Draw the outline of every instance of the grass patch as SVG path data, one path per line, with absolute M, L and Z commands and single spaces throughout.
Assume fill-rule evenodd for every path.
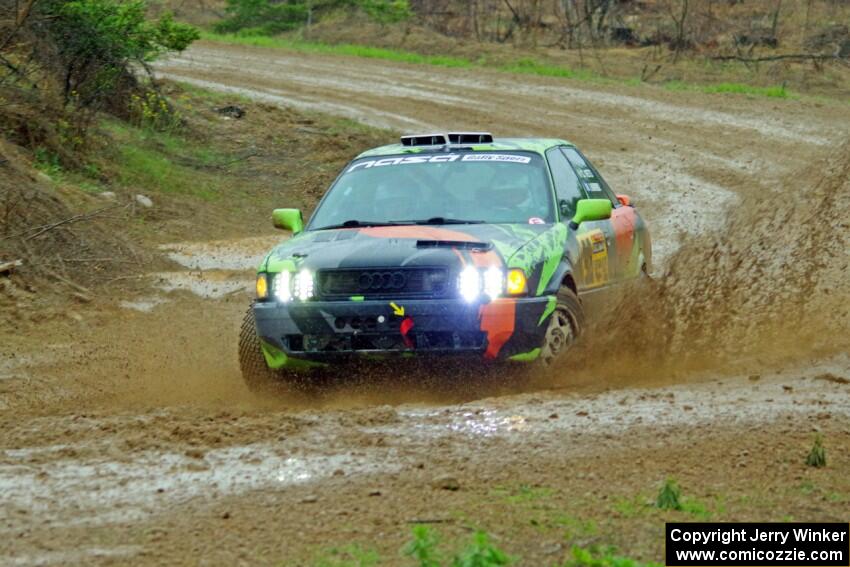
M 298 52 L 359 57 L 405 63 L 454 68 L 487 68 L 507 73 L 533 75 L 596 82 L 607 82 L 630 86 L 636 86 L 645 84 L 638 78 L 614 79 L 603 77 L 589 70 L 573 69 L 524 57 L 508 63 L 489 62 L 485 59 L 474 59 L 445 55 L 429 55 L 397 49 L 374 47 L 356 44 L 329 44 L 296 39 L 246 33 L 226 34 L 202 31 L 202 39 L 238 45 L 285 49 Z M 698 92 L 709 94 L 732 94 L 783 99 L 795 99 L 800 97 L 783 86 L 760 87 L 739 83 L 700 84 L 681 81 L 668 81 L 662 85 L 666 90 Z
M 121 185 L 162 193 L 187 195 L 210 201 L 217 199 L 226 188 L 216 168 L 218 164 L 225 163 L 228 159 L 205 144 L 197 143 L 180 136 L 130 126 L 113 121 L 104 124 L 104 128 L 110 132 L 119 143 L 115 145 L 115 154 L 112 164 L 115 168 L 114 174 Z
M 551 497 L 553 493 L 552 489 L 544 487 L 537 487 L 521 484 L 514 490 L 500 487 L 493 490 L 493 494 L 503 498 L 506 503 L 514 505 L 531 502 Z
M 444 67 L 459 67 L 464 68 L 473 66 L 474 62 L 468 59 L 450 56 L 436 55 L 427 55 L 401 50 L 373 47 L 355 44 L 328 44 L 260 35 L 238 34 L 220 34 L 208 32 L 203 32 L 202 39 L 217 41 L 240 45 L 274 48 L 282 48 L 294 51 L 310 53 L 351 56 L 416 64 L 423 64 Z
M 681 490 L 675 480 L 668 478 L 662 485 L 656 498 L 655 504 L 655 508 L 665 510 L 681 511 L 701 520 L 707 521 L 712 517 L 712 513 L 706 504 L 694 498 L 684 498 L 681 493 Z
M 575 70 L 568 68 L 539 62 L 530 58 L 523 58 L 508 64 L 501 65 L 497 67 L 500 71 L 512 73 L 525 74 L 583 80 L 587 80 L 598 79 L 599 77 L 589 71 L 583 70 Z
M 515 560 L 499 549 L 491 542 L 487 533 L 480 531 L 475 532 L 471 541 L 450 560 L 445 559 L 445 554 L 440 548 L 440 537 L 436 532 L 427 526 L 416 526 L 412 532 L 412 540 L 403 550 L 403 554 L 413 560 L 418 567 L 440 567 L 444 566 L 459 567 L 498 567 L 512 564 Z
M 643 563 L 633 559 L 622 556 L 616 554 L 616 549 L 612 547 L 601 547 L 593 546 L 585 548 L 577 546 L 573 546 L 571 550 L 571 557 L 562 563 L 560 567 L 661 567 L 661 564 L 653 562 Z
M 740 83 L 722 83 L 710 85 L 704 85 L 675 81 L 664 82 L 664 88 L 671 91 L 681 91 L 700 92 L 710 94 L 737 94 L 761 97 L 786 99 L 793 98 L 797 98 L 797 95 L 788 90 L 782 85 L 778 86 L 764 87 L 753 86 Z
M 819 433 L 815 438 L 813 446 L 808 455 L 805 462 L 808 466 L 817 468 L 826 467 L 826 453 L 823 444 L 822 436 Z

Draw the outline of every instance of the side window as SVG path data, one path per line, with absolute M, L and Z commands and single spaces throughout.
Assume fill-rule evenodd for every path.
M 615 207 L 620 205 L 616 196 L 592 164 L 581 154 L 575 148 L 564 148 L 563 150 L 569 161 L 575 168 L 582 180 L 584 187 L 587 192 L 589 198 L 609 198 Z
M 572 218 L 575 212 L 576 202 L 583 198 L 578 177 L 568 161 L 558 148 L 552 148 L 546 152 L 547 157 L 553 178 L 557 200 L 561 215 L 562 220 L 567 220 Z

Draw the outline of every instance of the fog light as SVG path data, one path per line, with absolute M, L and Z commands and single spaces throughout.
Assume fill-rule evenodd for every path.
M 291 284 L 291 273 L 287 271 L 282 271 L 274 278 L 274 293 L 277 300 L 284 303 L 288 302 L 292 299 Z
M 460 295 L 468 302 L 473 302 L 478 298 L 481 292 L 481 277 L 477 269 L 471 266 L 467 266 L 460 273 L 458 286 Z
M 525 275 L 522 269 L 513 269 L 508 272 L 507 279 L 507 293 L 510 295 L 517 295 L 526 293 L 527 289 L 527 283 Z

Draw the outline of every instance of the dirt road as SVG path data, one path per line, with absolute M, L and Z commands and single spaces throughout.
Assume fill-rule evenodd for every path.
M 744 369 L 697 374 L 668 370 L 638 375 L 618 365 L 616 353 L 598 353 L 598 363 L 552 376 L 482 375 L 476 369 L 455 368 L 435 376 L 433 370 L 407 366 L 400 384 L 397 369 L 377 369 L 313 397 L 256 398 L 242 387 L 235 361 L 235 339 L 257 255 L 274 239 L 256 237 L 238 241 L 173 244 L 162 251 L 183 268 L 151 275 L 146 291 L 85 314 L 74 331 L 43 329 L 39 337 L 4 336 L 0 374 L 0 563 L 15 565 L 84 564 L 265 564 L 310 565 L 376 550 L 386 565 L 406 564 L 398 553 L 414 524 L 433 524 L 450 547 L 482 528 L 525 565 L 558 565 L 572 545 L 611 544 L 640 560 L 661 560 L 664 519 L 847 521 L 850 496 L 850 406 L 850 358 L 820 351 L 779 368 L 756 358 Z M 551 135 L 572 139 L 599 162 L 617 190 L 632 195 L 651 224 L 662 275 L 684 232 L 699 234 L 722 224 L 726 209 L 747 197 L 772 190 L 846 137 L 850 108 L 830 103 L 718 97 L 507 75 L 495 72 L 445 69 L 203 44 L 157 67 L 162 76 L 270 102 L 329 112 L 398 130 L 483 128 L 504 135 Z M 663 478 L 677 478 L 691 504 L 688 512 L 661 512 L 648 505 Z M 824 436 L 830 461 L 825 470 L 802 465 L 816 431 Z

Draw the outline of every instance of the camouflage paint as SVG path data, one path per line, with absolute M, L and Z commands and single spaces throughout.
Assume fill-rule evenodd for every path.
M 264 340 L 260 339 L 261 350 L 269 368 L 274 369 L 290 368 L 295 369 L 306 369 L 322 367 L 327 365 L 322 363 L 313 361 L 297 359 L 289 356 L 284 352 Z
M 556 294 L 564 278 L 571 275 L 580 291 L 605 286 L 616 280 L 637 275 L 642 257 L 648 257 L 648 235 L 642 220 L 632 207 L 620 206 L 613 209 L 611 220 L 584 222 L 575 231 L 567 226 L 567 219 L 547 225 L 499 224 L 436 226 L 388 226 L 302 232 L 274 247 L 257 270 L 273 275 L 282 271 L 316 270 L 334 268 L 412 267 L 430 265 L 447 266 L 452 278 L 468 265 L 479 267 L 499 266 L 506 270 L 520 268 L 526 275 L 529 297 L 547 298 L 544 302 L 528 303 L 512 298 L 500 298 L 478 306 L 479 329 L 487 335 L 485 358 L 504 358 L 527 362 L 537 358 L 541 350 L 528 344 L 553 313 L 557 304 Z M 471 151 L 532 151 L 546 159 L 545 151 L 555 146 L 573 146 L 568 142 L 558 139 L 499 139 L 490 144 L 473 145 Z M 270 368 L 301 367 L 314 363 L 289 357 L 280 349 L 263 341 L 263 351 Z M 358 158 L 411 154 L 440 151 L 430 147 L 409 147 L 393 144 L 362 152 Z M 289 308 L 292 319 L 304 333 L 335 332 L 329 326 L 322 331 L 324 323 L 304 318 L 307 305 L 299 307 L 297 301 Z M 375 302 L 355 294 L 344 302 L 374 309 Z M 482 242 L 493 246 L 488 250 L 477 250 L 462 246 L 451 246 L 452 242 Z M 419 240 L 448 243 L 437 247 L 418 247 Z M 402 355 L 413 356 L 412 352 L 403 350 Z
M 538 326 L 541 326 L 546 320 L 554 311 L 557 305 L 557 296 L 549 296 L 548 302 L 546 307 L 538 322 Z
M 509 360 L 517 362 L 524 362 L 522 363 L 532 362 L 539 357 L 541 352 L 541 348 L 536 348 L 531 351 L 510 356 Z

